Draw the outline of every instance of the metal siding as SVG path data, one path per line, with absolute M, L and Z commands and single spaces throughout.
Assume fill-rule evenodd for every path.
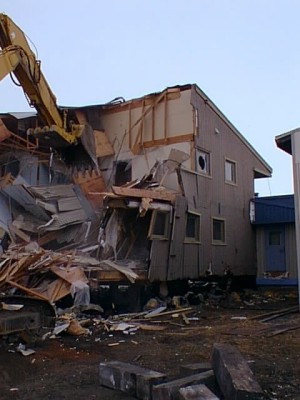
M 183 257 L 184 253 L 183 251 L 185 235 L 186 214 L 187 204 L 187 199 L 181 196 L 177 196 L 175 201 L 173 222 L 171 243 L 170 244 L 169 260 L 168 269 L 167 279 L 170 280 L 182 279 L 183 275 L 186 276 L 185 271 L 183 271 Z
M 157 280 L 162 281 L 166 281 L 167 279 L 168 255 L 169 253 L 169 241 L 165 240 L 153 240 L 152 243 L 151 248 L 149 274 L 149 280 L 152 282 Z
M 295 222 L 294 195 L 288 195 L 286 196 L 273 196 L 253 199 L 255 206 L 255 224 L 281 223 L 290 222 Z
M 265 267 L 265 235 L 264 228 L 262 227 L 257 227 L 256 230 L 256 243 L 257 263 L 257 277 L 264 277 Z

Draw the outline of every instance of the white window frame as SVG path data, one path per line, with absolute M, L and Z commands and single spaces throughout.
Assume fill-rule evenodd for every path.
M 201 148 L 196 148 L 196 172 L 197 172 L 202 175 L 206 176 L 211 177 L 212 170 L 211 165 L 211 152 L 208 151 Z M 200 157 L 202 157 L 204 161 L 205 164 L 203 168 L 200 165 L 199 161 Z
M 224 170 L 225 176 L 225 182 L 232 185 L 237 185 L 237 165 L 236 161 L 226 158 L 225 161 L 225 167 L 224 165 L 225 172 Z M 228 169 L 230 166 L 230 170 Z

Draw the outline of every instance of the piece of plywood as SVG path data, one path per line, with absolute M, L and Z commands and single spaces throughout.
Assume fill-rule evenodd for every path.
M 98 130 L 94 130 L 95 143 L 96 151 L 96 155 L 97 157 L 101 157 L 113 155 L 115 153 L 112 145 L 109 141 L 109 140 L 105 132 L 103 131 Z
M 58 276 L 71 284 L 77 281 L 82 281 L 86 283 L 88 282 L 88 280 L 85 274 L 81 268 L 75 267 L 65 268 L 61 268 L 56 266 L 52 266 L 51 268 L 52 272 L 53 272 Z

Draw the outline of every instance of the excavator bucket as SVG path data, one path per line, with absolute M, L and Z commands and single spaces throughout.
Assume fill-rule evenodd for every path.
M 53 124 L 50 128 L 46 126 L 41 128 L 30 129 L 28 133 L 34 136 L 38 140 L 40 145 L 47 147 L 60 148 L 78 144 L 78 139 L 81 135 L 85 126 L 79 125 L 73 125 L 71 134 L 69 133 L 59 127 Z

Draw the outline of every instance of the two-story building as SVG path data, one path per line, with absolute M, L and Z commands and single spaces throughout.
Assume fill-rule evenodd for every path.
M 104 132 L 114 149 L 114 155 L 98 158 L 101 172 L 108 187 L 113 186 L 113 194 L 107 198 L 113 222 L 107 224 L 107 236 L 114 236 L 112 247 L 116 258 L 138 260 L 147 267 L 148 278 L 152 281 L 158 280 L 195 279 L 209 273 L 221 275 L 228 266 L 235 276 L 256 276 L 255 234 L 249 218 L 250 201 L 254 196 L 254 180 L 271 176 L 271 168 L 209 98 L 194 84 L 173 87 L 134 100 L 113 102 L 103 106 L 85 107 L 77 110 L 78 119 L 83 117 L 93 128 Z M 149 200 L 146 207 L 142 204 L 145 199 Z M 159 191 L 167 196 L 158 197 Z M 147 186 L 147 191 L 141 191 Z
M 173 87 L 129 101 L 119 98 L 107 104 L 72 108 L 75 121 L 87 125 L 79 145 L 45 152 L 42 140 L 28 143 L 27 128 L 36 125 L 33 116 L 16 119 L 9 115 L 2 115 L 4 136 L 0 142 L 4 175 L 9 165 L 14 187 L 7 187 L 7 182 L 3 183 L 3 196 L 14 195 L 14 200 L 28 212 L 34 210 L 37 217 L 37 204 L 43 208 L 45 230 L 53 229 L 53 221 L 59 221 L 51 238 L 62 241 L 70 237 L 70 230 L 85 221 L 84 212 L 79 219 L 75 206 L 67 206 L 67 200 L 53 198 L 58 190 L 52 191 L 51 201 L 64 201 L 63 214 L 50 215 L 54 205 L 46 204 L 48 190 L 44 185 L 73 184 L 78 186 L 102 220 L 99 228 L 97 257 L 114 263 L 115 267 L 129 266 L 149 281 L 173 281 L 185 279 L 198 279 L 208 274 L 222 275 L 228 267 L 235 276 L 256 277 L 255 233 L 249 219 L 250 201 L 254 196 L 254 180 L 271 176 L 272 171 L 270 167 L 243 136 L 196 84 Z M 19 191 L 41 194 L 37 187 L 43 184 L 43 197 L 37 202 L 31 197 L 31 208 L 23 204 L 24 197 L 16 195 Z M 18 229 L 28 228 L 28 223 L 18 221 Z M 93 170 L 82 174 L 88 163 Z M 85 212 L 86 218 L 91 219 L 91 213 Z M 82 196 L 78 194 L 83 209 Z M 45 235 L 44 244 L 49 236 Z

